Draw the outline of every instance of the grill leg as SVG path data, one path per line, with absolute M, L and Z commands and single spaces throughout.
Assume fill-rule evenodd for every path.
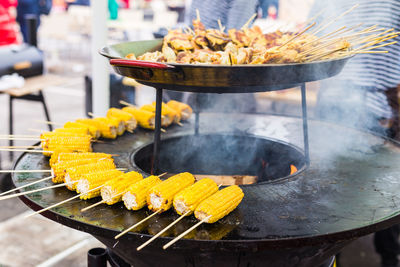
M 9 98 L 9 134 L 12 135 L 13 133 L 13 101 L 14 97 L 10 95 Z M 13 159 L 13 153 L 11 150 L 9 153 L 9 158 L 11 162 Z M 9 141 L 9 146 L 13 146 L 14 144 L 14 142 L 11 138 Z
M 159 160 L 160 142 L 161 122 L 161 115 L 162 99 L 163 89 L 156 88 L 156 105 L 155 126 L 154 140 L 153 155 L 153 160 L 152 164 L 151 173 L 152 175 L 156 175 L 158 171 Z
M 39 97 L 41 102 L 42 102 L 45 114 L 47 121 L 51 121 L 48 110 L 44 97 L 44 96 L 41 90 L 39 92 Z M 48 124 L 49 130 L 51 131 L 53 130 L 53 126 L 50 124 Z
M 199 128 L 200 112 L 200 104 L 199 95 L 197 94 L 195 94 L 195 125 L 195 135 L 198 135 L 199 133 Z
M 102 248 L 93 248 L 88 251 L 87 256 L 88 267 L 107 267 L 107 253 L 106 249 Z
M 307 166 L 310 162 L 309 149 L 308 130 L 308 123 L 307 118 L 308 120 L 307 111 L 306 91 L 306 85 L 304 82 L 301 86 L 302 106 L 302 112 L 303 126 L 304 146 L 305 155 Z

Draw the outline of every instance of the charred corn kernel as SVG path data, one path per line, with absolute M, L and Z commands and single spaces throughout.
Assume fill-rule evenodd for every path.
M 164 110 L 166 109 L 162 109 L 161 113 L 162 117 L 161 124 L 163 127 L 167 127 L 173 123 L 174 121 L 174 119 L 173 114 L 166 114 L 168 113 Z M 144 110 L 154 113 L 152 114 L 155 114 L 156 110 L 155 106 L 151 104 L 147 104 L 149 105 L 144 105 L 139 109 Z
M 95 126 L 81 123 L 79 122 L 68 122 L 64 124 L 64 128 L 82 128 L 87 129 L 92 137 L 96 139 L 100 138 L 101 134 L 99 130 Z
M 90 135 L 90 131 L 86 128 L 58 128 L 53 131 L 56 133 L 74 134 L 85 135 Z
M 67 168 L 83 165 L 92 163 L 96 163 L 98 160 L 97 158 L 93 159 L 94 158 L 81 158 L 83 159 L 78 159 L 66 161 L 61 161 L 55 164 L 51 167 L 51 173 L 53 177 L 52 179 L 53 183 L 60 183 L 64 182 L 65 173 Z
M 100 159 L 95 163 L 88 164 L 67 168 L 65 174 L 65 182 L 67 183 L 66 187 L 70 190 L 75 190 L 76 188 L 77 183 L 76 182 L 81 179 L 83 175 L 95 172 L 103 171 L 113 169 L 117 168 L 116 167 L 112 159 L 103 159 L 105 160 Z
M 102 137 L 111 139 L 115 139 L 117 136 L 117 130 L 115 126 L 109 123 L 107 123 L 100 121 L 92 119 L 78 119 L 77 122 L 81 123 L 95 127 L 99 130 Z
M 149 177 L 142 180 L 132 185 L 128 188 L 126 193 L 123 195 L 122 199 L 124 202 L 124 204 L 128 210 L 138 210 L 142 208 L 147 204 L 146 199 L 147 199 L 148 191 L 154 186 L 160 183 L 161 183 L 161 181 L 158 176 L 149 176 Z
M 111 180 L 124 174 L 122 172 L 115 169 L 110 169 L 112 170 L 99 171 L 83 175 L 81 179 L 78 182 L 76 187 L 78 193 L 83 194 L 80 198 L 84 200 L 100 196 L 101 192 L 101 188 L 106 182 Z
M 98 117 L 93 119 L 93 120 L 103 122 L 107 124 L 112 125 L 116 128 L 117 132 L 117 135 L 122 135 L 125 131 L 125 123 L 121 119 L 114 117 Z
M 181 120 L 185 120 L 189 119 L 192 113 L 193 112 L 191 107 L 188 105 L 184 103 L 173 100 L 170 100 L 167 104 L 169 107 L 175 110 L 180 113 L 181 117 Z
M 100 159 L 105 158 L 112 159 L 112 154 L 94 152 L 72 153 L 66 153 L 60 152 L 62 153 L 53 153 L 50 159 L 49 164 L 51 166 L 58 162 L 68 161 L 82 159 Z
M 205 221 L 207 223 L 213 223 L 226 216 L 238 206 L 242 200 L 245 195 L 238 185 L 232 185 L 221 190 L 217 192 L 199 204 L 194 213 L 196 218 L 201 221 L 209 216 L 212 216 Z
M 187 212 L 191 212 L 188 215 L 192 214 L 197 206 L 204 200 L 213 194 L 218 191 L 218 185 L 212 180 L 208 178 L 205 178 L 184 189 L 176 194 L 173 200 L 173 204 L 176 211 L 179 215 L 183 215 Z
M 76 152 L 90 152 L 92 151 L 91 144 L 91 136 L 60 136 L 56 135 L 47 139 L 42 143 L 42 147 L 44 151 L 49 151 L 53 152 L 53 151 Z
M 120 109 L 114 108 L 110 108 L 107 113 L 107 117 L 112 118 L 117 118 L 123 121 L 127 130 L 129 131 L 133 131 L 137 126 L 137 122 L 134 116 L 131 114 L 127 112 Z
M 104 186 L 101 189 L 101 195 L 103 200 L 106 204 L 111 205 L 121 201 L 123 195 L 127 190 L 130 186 L 144 179 L 143 178 L 143 177 L 140 173 L 133 171 L 126 173 L 112 180 L 106 182 Z
M 150 189 L 147 196 L 147 200 L 148 208 L 154 212 L 159 211 L 163 212 L 167 210 L 172 207 L 173 199 L 176 194 L 194 183 L 195 179 L 193 175 L 187 172 L 185 172 L 173 176 L 164 181 Z
M 139 109 L 134 107 L 124 107 L 122 110 L 127 112 L 133 115 L 140 127 L 148 129 L 153 129 L 154 131 L 155 125 L 155 114 L 151 112 L 144 110 Z

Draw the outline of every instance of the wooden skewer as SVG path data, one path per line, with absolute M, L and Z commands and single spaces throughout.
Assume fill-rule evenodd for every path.
M 165 172 L 159 175 L 158 176 L 159 178 L 167 174 L 167 172 Z
M 21 152 L 38 153 L 53 153 L 53 151 L 36 150 L 22 149 L 4 149 L 0 148 L 0 151 L 4 151 L 17 152 Z
M 15 137 L 30 138 L 35 138 L 38 136 L 36 135 L 25 135 L 11 134 L 12 135 L 8 134 L 3 134 L 5 135 L 0 135 L 0 137 Z
M 326 24 L 315 32 L 313 34 L 315 35 L 320 32 L 327 28 L 328 27 L 333 23 L 337 21 L 342 18 L 342 17 L 346 15 L 359 6 L 359 4 L 357 4 L 355 5 L 346 11 L 342 13 L 342 14 L 338 16 L 334 19 Z
M 137 223 L 130 227 L 114 237 L 116 239 L 117 239 L 124 235 L 141 224 L 148 220 L 154 216 L 160 213 L 161 211 L 162 210 L 158 210 Z
M 53 176 L 49 176 L 44 178 L 43 178 L 39 180 L 32 182 L 16 188 L 10 190 L 2 193 L 1 192 L 0 196 L 6 195 L 10 193 L 21 189 L 35 184 L 40 182 L 48 180 L 53 178 Z
M 161 235 L 166 231 L 172 227 L 173 226 L 180 221 L 190 213 L 192 211 L 187 211 L 186 213 L 182 215 L 177 219 L 167 226 L 162 230 L 155 235 L 144 243 L 138 247 L 137 246 L 137 251 L 139 251 Z
M 81 209 L 81 212 L 84 212 L 88 210 L 101 204 L 106 203 L 106 201 L 104 200 L 102 200 L 98 202 L 85 208 Z M 126 193 L 126 191 L 124 192 L 119 193 L 116 195 L 111 197 L 113 198 L 121 195 L 125 193 Z
M 0 140 L 13 140 L 30 141 L 41 141 L 40 137 L 0 137 Z
M 224 32 L 225 27 L 223 27 L 220 19 L 218 19 L 218 23 L 220 32 Z
M 192 231 L 206 221 L 211 217 L 211 215 L 207 217 L 200 221 L 190 228 L 182 233 L 178 236 L 169 242 L 165 245 L 163 247 L 164 251 L 166 249 L 175 243 L 183 237 Z
M 394 41 L 392 42 L 380 45 L 369 47 L 364 51 L 367 51 L 383 47 L 394 44 L 398 43 L 396 42 L 398 41 Z M 358 51 L 362 50 L 361 49 L 357 49 L 356 51 L 355 49 L 355 52 Z
M 306 19 L 305 25 L 307 25 L 313 21 L 314 21 L 327 10 L 327 8 L 323 8 L 325 9 L 320 10 L 316 15 L 311 18 L 307 20 Z
M 257 13 L 254 13 L 248 20 L 241 28 L 242 30 L 246 28 L 248 28 L 248 26 L 251 22 L 257 15 Z
M 168 132 L 163 128 L 160 128 L 160 131 L 164 133 Z
M 17 149 L 21 148 L 28 149 L 41 148 L 41 146 L 0 146 L 0 148 L 9 149 Z
M 183 124 L 181 122 L 177 122 L 176 124 L 182 127 L 183 127 Z
M 72 183 L 62 183 L 64 184 L 59 184 L 43 188 L 41 188 L 33 190 L 23 192 L 15 194 L 4 196 L 0 197 L 0 200 L 4 200 L 20 196 L 28 194 L 33 193 L 50 189 L 61 187 Z M 74 183 L 78 181 L 73 182 Z
M 63 124 L 61 123 L 57 123 L 49 121 L 34 120 L 37 121 L 35 122 L 41 123 L 53 125 L 58 126 L 63 126 Z
M 98 189 L 102 187 L 104 185 L 100 185 L 102 186 L 97 187 L 87 191 L 87 192 L 79 194 L 75 196 L 60 202 L 53 205 L 49 206 L 48 207 L 35 212 L 27 215 L 27 216 L 24 217 L 25 219 L 29 217 L 34 215 L 39 214 L 45 211 L 63 204 L 79 197 L 93 191 Z
M 390 51 L 374 51 L 365 50 L 361 51 L 358 51 L 353 54 L 373 54 L 377 53 L 380 54 L 384 53 L 388 53 Z
M 136 107 L 136 106 L 123 100 L 120 100 L 119 103 L 126 106 Z
M 303 30 L 302 31 L 291 38 L 283 44 L 281 45 L 277 48 L 278 50 L 299 37 L 311 28 L 315 26 L 316 24 L 315 22 Z
M 46 132 L 48 130 L 43 130 L 31 128 L 28 128 L 28 131 L 40 133 Z
M 198 9 L 196 7 L 196 12 L 197 20 L 200 21 L 201 20 L 200 15 L 200 13 Z
M 0 173 L 44 173 L 51 172 L 51 170 L 0 170 Z

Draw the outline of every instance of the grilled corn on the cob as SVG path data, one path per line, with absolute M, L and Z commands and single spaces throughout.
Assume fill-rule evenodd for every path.
M 179 192 L 194 183 L 195 179 L 193 175 L 187 172 L 185 172 L 173 176 L 164 181 L 150 189 L 148 194 L 147 199 L 148 208 L 154 212 L 159 211 L 163 212 L 167 210 L 172 207 L 173 197 Z
M 181 116 L 181 120 L 185 120 L 189 119 L 192 113 L 193 112 L 191 107 L 188 105 L 184 103 L 173 100 L 170 100 L 167 104 L 169 107 L 179 112 Z
M 213 223 L 226 216 L 238 206 L 242 200 L 245 195 L 238 185 L 232 185 L 221 190 L 217 192 L 199 204 L 194 213 L 196 218 L 199 220 L 202 220 L 210 216 L 212 216 L 204 221 L 207 223 Z
M 213 194 L 218 191 L 218 187 L 216 183 L 212 180 L 208 178 L 205 178 L 184 189 L 175 195 L 173 202 L 174 207 L 176 211 L 180 216 L 188 212 L 190 212 L 188 215 L 192 214 L 197 206 L 204 200 Z
M 48 151 L 55 152 L 53 151 L 75 152 L 92 152 L 91 143 L 92 136 L 75 136 L 55 135 L 42 141 L 42 147 L 44 151 Z
M 84 165 L 92 163 L 95 163 L 99 160 L 96 158 L 81 158 L 83 159 L 78 159 L 67 161 L 61 161 L 55 164 L 51 167 L 51 173 L 53 177 L 52 179 L 53 183 L 60 183 L 64 182 L 65 173 L 67 168 L 74 167 L 82 165 Z
M 149 177 L 142 180 L 130 186 L 125 194 L 123 195 L 122 199 L 124 202 L 124 204 L 128 210 L 138 210 L 142 208 L 146 205 L 146 203 L 148 192 L 152 187 L 160 183 L 161 183 L 161 181 L 158 176 L 149 176 Z
M 83 177 L 83 175 L 95 172 L 103 171 L 107 170 L 114 169 L 116 168 L 114 163 L 112 159 L 103 159 L 105 160 L 100 160 L 95 163 L 82 165 L 74 167 L 68 168 L 66 169 L 65 178 L 65 182 L 67 183 L 66 187 L 70 190 L 75 190 L 76 188 L 76 181 L 77 181 Z
M 112 125 L 116 128 L 117 132 L 117 135 L 122 135 L 125 131 L 125 125 L 124 121 L 116 117 L 98 117 L 93 119 L 94 121 L 98 121 L 107 124 Z
M 126 129 L 131 132 L 137 127 L 137 122 L 134 116 L 131 114 L 127 112 L 120 109 L 114 108 L 110 108 L 107 113 L 107 117 L 112 118 L 117 118 L 123 121 L 125 124 Z
M 84 200 L 100 196 L 101 191 L 101 187 L 108 181 L 120 176 L 124 173 L 115 169 L 110 169 L 112 170 L 99 171 L 83 175 L 81 179 L 78 182 L 76 187 L 78 193 L 83 194 L 79 197 Z
M 90 135 L 90 131 L 86 128 L 82 128 L 84 127 L 80 128 L 58 128 L 53 131 L 56 133 L 73 134 L 86 135 Z
M 79 153 L 75 152 L 69 153 L 62 152 L 60 153 L 53 153 L 49 161 L 49 165 L 52 167 L 55 163 L 59 162 L 75 160 L 82 159 L 97 158 L 95 159 L 107 158 L 112 159 L 112 154 L 93 152 L 87 152 Z
M 162 109 L 161 112 L 162 118 L 161 122 L 161 126 L 166 127 L 167 127 L 173 123 L 175 118 L 174 115 L 175 114 L 169 113 L 164 109 Z M 139 109 L 144 110 L 153 113 L 155 116 L 156 109 L 155 105 L 151 104 L 146 104 L 148 105 L 144 105 Z
M 68 122 L 64 124 L 64 128 L 80 128 L 87 129 L 92 137 L 96 139 L 98 139 L 101 135 L 100 131 L 95 126 L 81 123 L 79 122 Z
M 117 136 L 117 130 L 115 126 L 111 124 L 98 121 L 91 119 L 78 119 L 77 122 L 94 127 L 100 131 L 102 137 L 111 139 L 115 139 Z
M 124 107 L 122 110 L 127 112 L 133 115 L 138 123 L 142 128 L 150 129 L 154 130 L 155 128 L 155 114 L 151 112 L 144 110 L 139 109 L 134 107 Z
M 122 196 L 127 190 L 130 186 L 142 180 L 143 178 L 141 174 L 137 172 L 133 171 L 126 173 L 112 180 L 106 182 L 102 188 L 101 189 L 101 195 L 103 200 L 106 204 L 111 205 L 121 201 L 122 197 Z

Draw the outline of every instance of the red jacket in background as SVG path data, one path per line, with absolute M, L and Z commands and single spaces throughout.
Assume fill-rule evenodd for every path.
M 17 0 L 0 0 L 0 46 L 15 44 L 17 44 L 21 43 L 20 39 L 18 35 L 18 27 L 15 20 L 15 17 L 12 16 L 9 11 L 9 8 L 18 6 L 17 5 Z

